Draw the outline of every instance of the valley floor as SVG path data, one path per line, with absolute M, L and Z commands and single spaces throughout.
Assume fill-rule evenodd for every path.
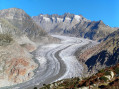
M 91 43 L 90 46 L 96 44 L 96 42 L 87 39 L 72 37 L 65 36 L 51 35 L 54 37 L 61 39 L 61 43 L 57 44 L 51 44 L 39 46 L 39 47 L 35 52 L 35 58 L 38 60 L 39 64 L 39 69 L 38 67 L 37 71 L 32 79 L 24 83 L 20 84 L 10 87 L 7 88 L 10 89 L 33 89 L 34 86 L 36 86 L 40 88 L 44 84 L 48 84 L 53 82 L 56 81 L 63 79 L 75 77 L 80 77 L 82 75 L 83 67 L 79 62 L 74 55 L 77 50 L 87 44 Z M 7 89 L 5 88 L 7 87 L 3 88 L 1 89 Z

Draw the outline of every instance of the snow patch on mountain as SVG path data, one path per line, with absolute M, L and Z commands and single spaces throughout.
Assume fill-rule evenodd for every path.
M 50 18 L 44 17 L 42 18 L 47 22 L 51 21 L 50 20 Z
M 56 20 L 54 19 L 56 18 L 52 17 L 53 20 Z
M 68 17 L 66 17 L 65 20 L 69 21 L 72 20 Z
M 77 15 L 75 15 L 74 17 L 78 22 L 81 18 L 81 16 Z
M 42 16 L 44 15 L 39 15 Z
M 62 22 L 63 20 L 63 18 L 57 18 L 58 23 L 59 22 Z

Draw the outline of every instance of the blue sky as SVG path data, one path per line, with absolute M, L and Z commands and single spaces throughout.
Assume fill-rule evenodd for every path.
M 99 20 L 103 20 L 104 23 L 112 27 L 119 27 L 119 0 L 0 0 L 0 10 L 10 8 L 17 7 L 15 8 L 20 8 L 27 12 L 30 16 L 34 16 L 38 15 L 42 13 L 43 14 L 59 14 L 61 15 L 67 12 L 75 14 L 80 14 L 87 18 L 88 19 L 97 21 Z

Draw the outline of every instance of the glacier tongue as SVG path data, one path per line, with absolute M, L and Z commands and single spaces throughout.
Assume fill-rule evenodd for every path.
M 91 40 L 80 38 L 64 36 L 54 35 L 51 36 L 61 39 L 61 43 L 42 45 L 37 49 L 35 54 L 36 54 L 35 58 L 37 59 L 40 65 L 36 73 L 32 79 L 32 80 L 29 81 L 25 83 L 21 84 L 15 87 L 19 87 L 19 89 L 27 89 L 32 86 L 38 86 L 39 88 L 42 87 L 43 84 L 47 84 L 63 79 L 75 77 L 80 77 L 82 75 L 83 67 L 79 62 L 74 55 L 77 49 L 89 43 L 90 43 Z M 94 43 L 93 40 L 92 43 Z

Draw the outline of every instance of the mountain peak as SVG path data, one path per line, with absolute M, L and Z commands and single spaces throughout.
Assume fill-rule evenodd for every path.
M 101 20 L 99 20 L 98 23 L 98 25 L 101 25 L 105 26 L 104 22 Z
M 33 20 L 24 10 L 17 8 L 12 8 L 8 9 L 0 10 L 0 18 L 4 18 L 6 20 L 10 23 L 12 24 L 10 25 L 12 25 L 18 29 L 24 34 L 27 34 L 28 37 L 35 37 L 37 34 L 37 38 L 40 34 L 38 33 L 44 33 L 43 36 L 45 33 L 45 31 L 33 21 Z
M 99 23 L 103 23 L 103 21 L 101 20 L 99 20 Z
M 6 9 L 0 10 L 0 11 L 5 12 L 16 12 L 14 13 L 20 12 L 25 13 L 25 11 L 21 9 L 17 8 L 8 8 L 10 9 Z
M 17 8 L 10 8 L 8 9 L 0 10 L 0 17 L 5 18 L 11 20 L 15 19 L 20 20 L 26 19 L 30 19 L 30 17 L 24 10 Z

